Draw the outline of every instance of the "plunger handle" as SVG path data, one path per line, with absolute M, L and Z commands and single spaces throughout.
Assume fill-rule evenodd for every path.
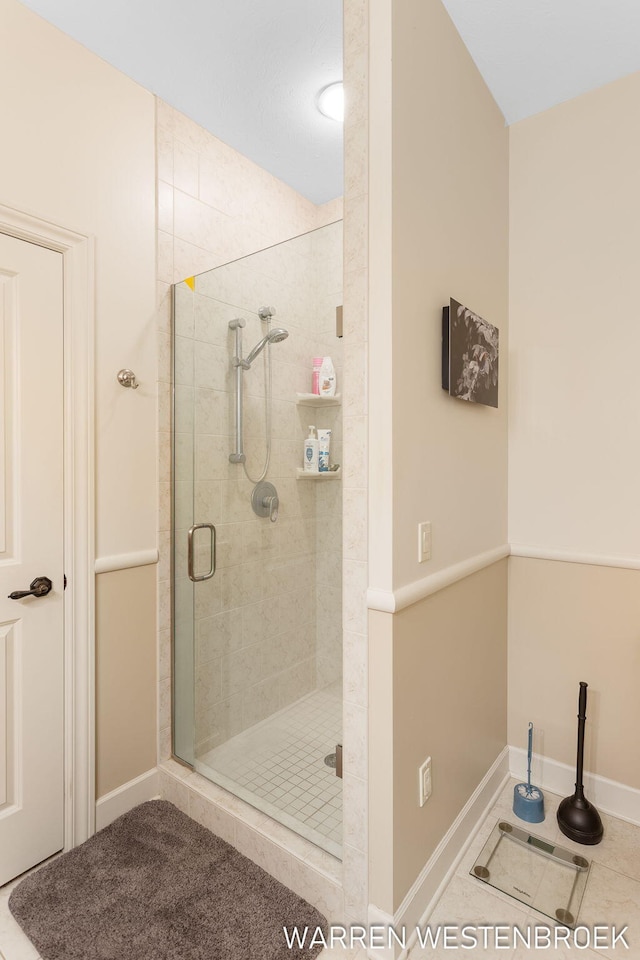
M 582 680 L 579 684 L 580 686 L 578 711 L 578 731 L 577 752 L 576 781 L 576 794 L 582 798 L 584 792 L 583 783 L 583 767 L 584 745 L 584 739 L 586 715 L 587 691 L 588 684 Z

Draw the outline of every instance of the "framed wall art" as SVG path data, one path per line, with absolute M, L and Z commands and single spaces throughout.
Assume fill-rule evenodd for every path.
M 442 387 L 453 397 L 498 408 L 499 329 L 452 298 L 448 307 L 443 307 L 442 332 Z

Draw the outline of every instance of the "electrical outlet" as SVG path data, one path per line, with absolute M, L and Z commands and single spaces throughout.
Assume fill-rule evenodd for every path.
M 418 524 L 418 562 L 421 563 L 431 559 L 431 521 L 423 522 Z
M 420 807 L 424 806 L 427 801 L 430 797 L 432 792 L 431 763 L 431 757 L 428 757 L 419 768 L 419 803 Z

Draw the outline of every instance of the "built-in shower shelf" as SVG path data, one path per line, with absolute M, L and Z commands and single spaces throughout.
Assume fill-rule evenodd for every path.
M 296 405 L 321 407 L 326 406 L 341 405 L 341 395 L 337 394 L 333 396 L 322 396 L 314 394 L 298 393 L 296 395 Z
M 334 471 L 328 471 L 318 472 L 306 471 L 302 468 L 297 468 L 297 480 L 314 480 L 318 481 L 337 480 L 341 478 L 341 467 Z

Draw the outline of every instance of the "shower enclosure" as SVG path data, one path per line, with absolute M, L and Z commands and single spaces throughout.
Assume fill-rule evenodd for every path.
M 335 855 L 341 854 L 342 795 L 339 774 L 342 710 L 341 482 L 342 443 L 340 398 L 311 397 L 313 357 L 332 356 L 341 390 L 342 344 L 336 333 L 336 311 L 342 302 L 342 222 L 337 222 L 184 281 L 174 287 L 173 563 L 173 754 L 203 775 Z M 302 474 L 303 446 L 310 424 L 331 430 L 331 472 L 317 475 Z

